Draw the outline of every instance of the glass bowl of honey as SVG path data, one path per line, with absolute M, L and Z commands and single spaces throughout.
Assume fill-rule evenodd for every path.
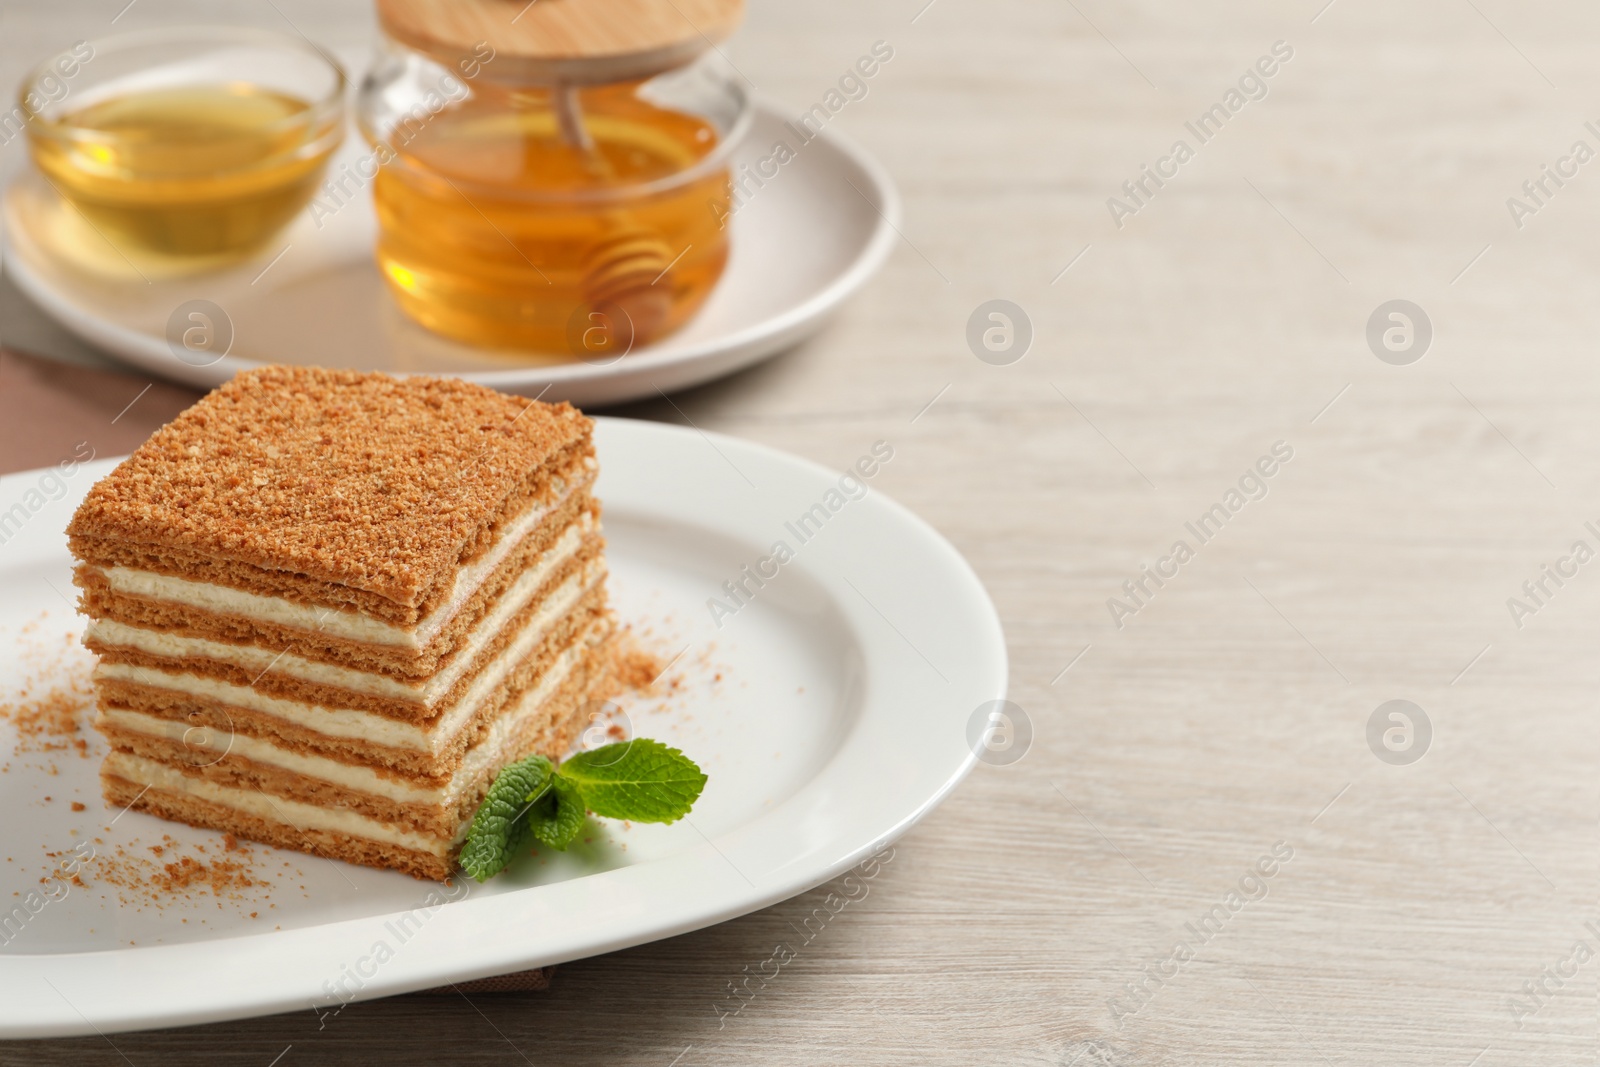
M 257 251 L 313 197 L 328 159 L 344 137 L 346 78 L 338 63 L 304 40 L 260 30 L 218 27 L 151 31 L 88 42 L 69 55 L 80 61 L 70 81 L 59 76 L 66 53 L 45 62 L 22 84 L 20 95 L 32 157 L 39 173 L 94 231 L 126 255 L 207 264 Z
M 730 155 L 751 121 L 752 101 L 740 81 L 716 53 L 690 54 L 682 65 L 584 61 L 540 62 L 513 53 L 502 35 L 471 45 L 426 48 L 397 40 L 391 34 L 361 89 L 357 119 L 377 161 L 372 187 L 378 223 L 377 265 L 404 313 L 429 330 L 473 345 L 605 362 L 677 330 L 701 307 L 715 286 L 729 257 Z M 380 4 L 380 16 L 396 6 Z

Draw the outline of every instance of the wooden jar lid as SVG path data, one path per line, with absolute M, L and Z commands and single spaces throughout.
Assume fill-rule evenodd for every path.
M 478 53 L 484 44 L 495 51 L 493 60 L 482 65 L 483 75 L 498 81 L 592 84 L 648 77 L 684 65 L 733 32 L 743 16 L 743 0 L 532 0 L 375 0 L 381 27 L 394 40 L 449 64 Z

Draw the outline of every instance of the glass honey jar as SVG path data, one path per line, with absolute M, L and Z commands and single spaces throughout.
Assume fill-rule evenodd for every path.
M 750 97 L 710 46 L 737 26 L 743 0 L 610 0 L 602 5 L 552 0 L 377 0 L 384 42 L 360 92 L 359 123 L 374 152 L 372 189 L 378 222 L 377 263 L 390 291 L 406 315 L 432 331 L 473 345 L 592 359 L 616 357 L 679 329 L 708 298 L 728 259 L 729 157 L 750 119 Z

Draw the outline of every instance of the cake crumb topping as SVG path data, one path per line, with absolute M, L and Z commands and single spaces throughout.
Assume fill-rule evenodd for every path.
M 180 549 L 349 586 L 412 606 L 440 580 L 534 469 L 587 434 L 591 422 L 568 404 L 551 405 L 512 396 L 459 380 L 271 366 L 239 374 L 162 428 L 89 492 L 67 529 L 72 538 L 109 538 Z

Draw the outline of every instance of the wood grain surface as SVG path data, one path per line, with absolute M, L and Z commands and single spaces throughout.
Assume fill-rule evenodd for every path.
M 1575 141 L 1600 150 L 1599 11 L 1571 0 L 1519 6 L 1504 0 L 1293 0 L 986 0 L 761 0 L 729 50 L 742 73 L 797 114 L 839 92 L 833 127 L 863 142 L 896 174 L 906 198 L 904 240 L 882 274 L 828 332 L 767 366 L 628 413 L 735 433 L 842 467 L 880 436 L 895 442 L 896 460 L 875 484 L 944 530 L 985 579 L 1007 628 L 1016 700 L 1033 725 L 1032 750 L 1011 766 L 981 765 L 950 801 L 901 840 L 867 896 L 730 1016 L 728 993 L 821 900 L 822 890 L 713 929 L 561 967 L 548 994 L 405 997 L 353 1006 L 322 1030 L 311 1012 L 181 1030 L 9 1045 L 5 1064 L 429 1064 L 465 1062 L 641 1065 L 1423 1065 L 1481 1067 L 1594 1064 L 1597 1055 L 1600 562 L 1576 563 L 1573 542 L 1600 550 L 1599 389 L 1600 162 L 1576 162 Z M 125 0 L 39 6 L 1 0 L 4 74 L 61 43 L 103 32 Z M 297 28 L 336 45 L 364 39 L 370 16 L 353 3 L 207 4 L 208 16 Z M 1006 366 L 978 359 L 967 342 L 969 316 L 991 298 L 1015 302 L 1032 322 L 1031 348 Z M 1413 701 L 1432 727 L 1421 759 L 1401 766 L 1368 726 L 1389 700 Z M 1397 298 L 1416 303 L 1432 326 L 1427 351 L 1392 352 L 1367 338 L 1373 312 Z M 184 20 L 193 5 L 139 0 L 117 29 Z M 839 82 L 880 39 L 894 54 L 870 80 Z M 1131 599 L 1145 564 L 1170 574 Z M 1187 527 L 1222 505 L 1207 538 Z

